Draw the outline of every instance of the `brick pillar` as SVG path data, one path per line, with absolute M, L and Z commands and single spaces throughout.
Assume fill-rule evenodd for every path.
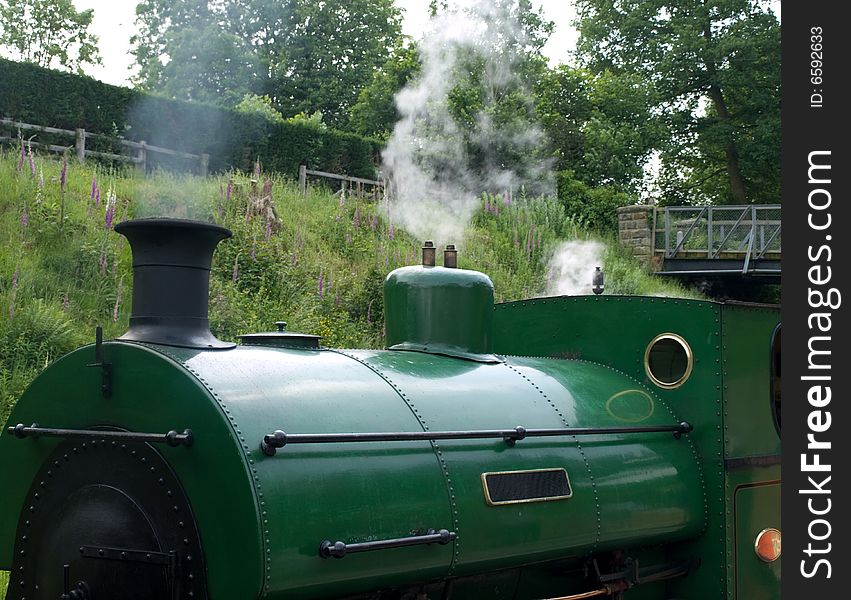
M 623 207 L 617 208 L 619 239 L 620 243 L 631 251 L 632 255 L 638 259 L 644 266 L 650 266 L 653 255 L 653 224 L 655 207 L 646 205 L 632 205 Z

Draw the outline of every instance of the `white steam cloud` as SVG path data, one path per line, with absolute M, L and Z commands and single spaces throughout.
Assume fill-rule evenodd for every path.
M 557 247 L 549 265 L 547 295 L 551 296 L 570 295 L 584 295 L 592 293 L 592 278 L 596 266 L 602 267 L 602 260 L 605 244 L 596 241 L 575 240 L 562 243 Z
M 522 28 L 510 9 L 512 2 L 488 0 L 465 0 L 460 9 L 434 18 L 419 45 L 422 68 L 420 76 L 397 94 L 396 102 L 400 117 L 382 155 L 384 168 L 393 185 L 387 207 L 389 218 L 419 238 L 461 244 L 464 230 L 477 207 L 482 192 L 498 193 L 515 192 L 522 188 L 532 195 L 553 193 L 551 163 L 541 157 L 545 139 L 543 132 L 525 119 L 495 121 L 493 107 L 510 96 L 513 104 L 530 114 L 533 109 L 532 97 L 524 85 L 518 69 L 527 41 Z M 476 115 L 467 115 L 470 127 L 458 128 L 448 96 L 462 82 L 467 90 L 473 80 L 471 64 L 482 74 L 475 86 L 484 106 Z

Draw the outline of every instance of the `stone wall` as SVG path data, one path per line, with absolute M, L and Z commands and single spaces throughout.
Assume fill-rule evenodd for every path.
M 653 227 L 655 207 L 646 205 L 634 205 L 617 208 L 619 240 L 622 245 L 630 250 L 633 256 L 646 266 L 651 266 L 653 257 Z

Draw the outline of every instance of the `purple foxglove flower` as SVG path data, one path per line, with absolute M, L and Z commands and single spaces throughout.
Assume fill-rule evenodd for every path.
M 99 186 L 97 186 L 95 192 L 95 207 L 99 207 L 101 196 L 100 190 Z
M 26 156 L 23 140 L 21 140 L 21 148 L 20 157 L 17 166 L 17 171 L 20 172 L 22 171 L 24 163 Z
M 107 265 L 107 258 L 106 253 L 104 249 L 102 249 L 99 259 L 99 271 L 101 276 L 105 276 Z
M 107 192 L 107 199 L 105 217 L 105 229 L 111 229 L 114 219 L 116 200 L 115 192 L 111 189 Z
M 226 193 L 226 201 L 229 203 L 231 199 L 233 190 L 233 184 L 232 180 L 229 179 L 227 184 Z
M 63 193 L 66 190 L 67 180 L 67 158 L 63 158 L 63 163 L 60 175 L 60 188 Z
M 353 225 L 355 229 L 355 230 L 359 230 L 360 222 L 360 206 L 358 206 L 354 214 L 353 219 Z
M 26 227 L 27 227 L 29 222 L 28 217 L 28 215 L 26 207 L 24 207 L 20 220 L 21 226 L 25 228 Z
M 19 276 L 19 267 L 17 267 L 13 275 L 12 286 L 12 290 L 17 290 L 18 286 Z
M 290 263 L 293 268 L 297 265 L 298 259 L 297 252 L 294 250 L 292 253 Z
M 44 189 L 44 178 L 43 171 L 40 167 L 39 172 L 39 176 L 38 185 L 40 189 Z
M 94 200 L 97 192 L 97 184 L 96 177 L 97 176 L 93 175 L 91 187 L 91 190 L 90 199 Z
M 32 152 L 31 147 L 28 147 L 28 158 L 31 175 L 33 177 L 35 177 L 36 171 L 34 159 Z

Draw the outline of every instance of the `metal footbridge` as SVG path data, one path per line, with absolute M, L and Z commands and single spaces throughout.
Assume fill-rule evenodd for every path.
M 781 272 L 781 205 L 750 205 L 744 206 L 666 207 L 655 212 L 653 269 L 660 275 L 676 276 L 681 278 L 708 279 L 732 277 L 745 277 L 769 283 L 779 283 Z

